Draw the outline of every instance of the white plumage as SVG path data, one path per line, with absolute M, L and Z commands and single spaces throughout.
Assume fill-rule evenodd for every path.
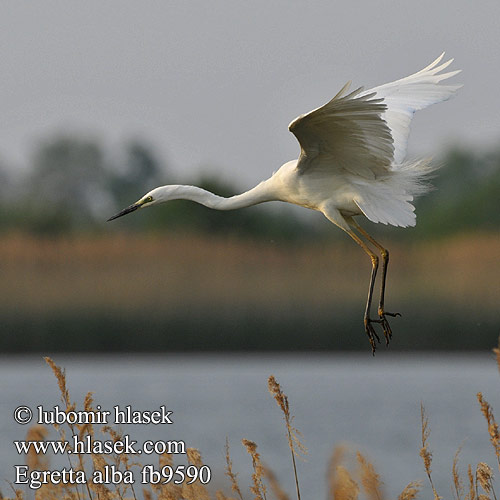
M 221 197 L 195 186 L 172 185 L 155 188 L 133 204 L 109 219 L 109 221 L 138 209 L 175 199 L 188 199 L 218 210 L 230 210 L 269 201 L 284 201 L 322 212 L 331 221 L 350 235 L 371 256 L 372 270 L 364 320 L 365 329 L 374 353 L 377 336 L 372 323 L 380 323 L 388 344 L 392 334 L 386 316 L 396 316 L 384 310 L 385 281 L 389 252 L 359 226 L 354 217 L 362 215 L 374 222 L 404 227 L 416 225 L 413 197 L 426 191 L 425 178 L 432 169 L 428 160 L 405 161 L 410 123 L 414 112 L 430 105 L 450 98 L 460 85 L 440 84 L 460 71 L 441 72 L 451 64 L 452 59 L 440 65 L 444 53 L 427 67 L 408 77 L 367 90 L 360 88 L 349 93 L 350 82 L 328 103 L 291 121 L 289 129 L 299 141 L 301 149 L 300 158 L 286 163 L 268 179 L 246 192 L 229 198 Z M 378 258 L 368 244 L 379 250 L 382 257 L 382 280 L 377 319 L 371 319 L 370 312 L 374 283 L 378 267 Z
M 382 117 L 386 122 L 391 132 L 394 146 L 394 165 L 402 163 L 406 155 L 410 123 L 415 111 L 423 109 L 431 105 L 450 98 L 462 85 L 439 85 L 440 82 L 458 74 L 461 70 L 438 74 L 452 64 L 453 58 L 438 66 L 444 56 L 444 52 L 428 66 L 420 71 L 405 78 L 370 89 L 365 94 L 375 93 L 377 97 L 382 98 L 387 108 Z
M 327 104 L 295 119 L 288 128 L 297 136 L 302 149 L 297 168 L 302 175 L 310 175 L 322 178 L 334 176 L 336 185 L 345 184 L 351 186 L 352 199 L 361 212 L 373 222 L 405 227 L 415 225 L 416 219 L 412 203 L 413 196 L 423 191 L 422 181 L 431 169 L 427 161 L 415 161 L 404 164 L 411 120 L 415 111 L 449 98 L 460 86 L 438 85 L 441 81 L 456 75 L 458 71 L 438 74 L 452 63 L 452 59 L 438 67 L 444 53 L 431 64 L 414 75 L 365 91 L 362 87 L 347 95 L 350 82 Z M 334 202 L 334 208 L 339 210 L 341 215 L 351 212 L 348 207 Z M 345 229 L 344 221 L 334 212 L 329 218 Z

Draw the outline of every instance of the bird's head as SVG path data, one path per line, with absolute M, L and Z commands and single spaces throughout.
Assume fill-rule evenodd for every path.
M 158 187 L 147 193 L 136 202 L 129 206 L 124 209 L 108 219 L 110 221 L 128 214 L 139 209 L 145 208 L 153 205 L 167 201 L 171 198 L 170 193 L 170 186 L 165 186 L 161 187 Z

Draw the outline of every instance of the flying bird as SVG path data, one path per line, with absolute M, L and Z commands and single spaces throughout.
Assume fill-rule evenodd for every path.
M 330 221 L 348 234 L 370 257 L 372 266 L 367 300 L 364 315 L 364 328 L 374 354 L 379 339 L 375 327 L 382 329 L 387 346 L 392 336 L 392 331 L 387 318 L 400 315 L 386 311 L 384 299 L 389 252 L 360 226 L 355 218 L 361 215 L 372 222 L 407 227 L 416 225 L 413 201 L 415 196 L 424 193 L 430 187 L 424 181 L 434 167 L 426 160 L 405 161 L 410 123 L 414 112 L 451 97 L 461 85 L 440 84 L 460 71 L 442 72 L 452 63 L 453 59 L 441 64 L 444 53 L 421 71 L 404 78 L 367 90 L 361 87 L 349 92 L 350 81 L 326 104 L 298 117 L 290 123 L 289 128 L 300 144 L 299 158 L 284 164 L 269 178 L 248 191 L 228 198 L 219 196 L 196 186 L 184 185 L 169 185 L 157 187 L 108 220 L 112 220 L 140 209 L 177 199 L 187 199 L 216 210 L 231 210 L 271 201 L 283 201 L 322 212 Z M 382 278 L 376 319 L 370 313 L 379 261 L 378 251 L 382 259 Z

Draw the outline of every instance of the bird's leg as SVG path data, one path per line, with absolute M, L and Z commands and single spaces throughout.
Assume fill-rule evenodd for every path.
M 369 287 L 368 295 L 365 309 L 364 320 L 365 331 L 367 333 L 372 350 L 373 355 L 376 349 L 375 339 L 380 344 L 380 340 L 372 324 L 374 322 L 381 323 L 381 320 L 372 320 L 370 317 L 371 304 L 372 300 L 374 287 L 378 266 L 378 257 L 352 230 L 346 230 L 353 240 L 361 246 L 366 253 L 370 256 L 372 264 L 372 268 Z
M 381 245 L 370 235 L 353 219 L 351 219 L 350 223 L 355 226 L 358 231 L 370 242 L 379 249 L 382 257 L 382 277 L 378 311 L 379 316 L 386 340 L 387 345 L 392 336 L 392 332 L 386 316 L 396 317 L 402 315 L 399 313 L 394 313 L 386 312 L 384 306 L 387 270 L 389 261 L 389 251 Z

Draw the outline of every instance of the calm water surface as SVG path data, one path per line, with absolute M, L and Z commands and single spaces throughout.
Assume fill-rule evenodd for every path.
M 476 400 L 476 393 L 481 390 L 500 416 L 500 378 L 492 355 L 403 355 L 390 352 L 380 352 L 374 359 L 368 354 L 245 356 L 227 354 L 222 356 L 180 355 L 138 356 L 54 356 L 56 363 L 66 368 L 71 398 L 80 404 L 88 391 L 93 391 L 95 402 L 105 409 L 128 405 L 139 410 L 154 410 L 164 405 L 173 412 L 173 426 L 147 425 L 121 426 L 135 440 L 182 440 L 201 451 L 205 462 L 212 468 L 215 486 L 226 485 L 223 473 L 225 438 L 229 439 L 234 468 L 238 472 L 243 487 L 247 484 L 251 461 L 239 442 L 243 437 L 257 442 L 263 460 L 272 467 L 290 494 L 295 493 L 282 415 L 267 390 L 267 376 L 274 374 L 289 397 L 295 425 L 302 433 L 309 452 L 306 461 L 298 464 L 303 498 L 324 499 L 327 491 L 326 469 L 334 444 L 347 443 L 365 453 L 374 463 L 384 482 L 389 496 L 396 497 L 409 481 L 426 478 L 419 456 L 420 440 L 420 403 L 425 404 L 431 427 L 430 448 L 433 453 L 433 472 L 438 492 L 445 497 L 450 497 L 451 464 L 457 448 L 463 444 L 460 462 L 465 476 L 467 464 L 485 460 L 494 466 L 494 458 L 485 425 Z M 53 407 L 60 402 L 57 385 L 51 371 L 40 357 L 12 357 L 2 357 L 0 367 L 0 468 L 2 479 L 14 480 L 13 465 L 22 464 L 24 459 L 15 452 L 12 441 L 23 439 L 27 428 L 14 422 L 13 411 L 19 405 Z M 0 488 L 5 494 L 7 490 L 4 482 Z

